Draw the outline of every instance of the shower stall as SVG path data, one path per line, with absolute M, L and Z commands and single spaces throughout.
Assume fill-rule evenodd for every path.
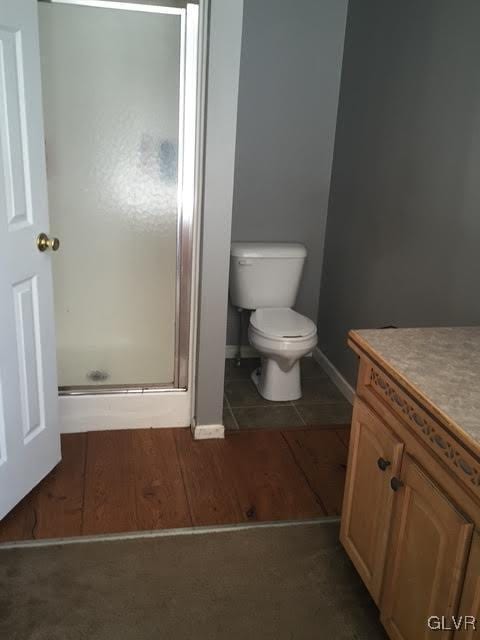
M 198 147 L 197 143 L 199 6 L 192 2 L 111 2 L 107 0 L 42 0 L 39 4 L 40 41 L 51 234 L 59 238 L 60 245 L 53 262 L 58 371 L 61 415 L 66 431 L 93 428 L 190 424 L 192 330 L 195 287 L 195 212 Z

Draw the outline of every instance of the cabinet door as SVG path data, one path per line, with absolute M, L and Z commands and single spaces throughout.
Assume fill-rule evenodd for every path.
M 401 477 L 402 487 L 397 483 L 396 501 L 392 525 L 392 532 L 387 560 L 387 572 L 381 610 L 381 620 L 392 640 L 419 640 L 429 638 L 444 640 L 453 636 L 452 617 L 457 614 L 460 594 L 473 526 L 456 508 L 413 459 L 406 454 L 403 461 Z M 445 617 L 445 623 L 450 629 L 430 630 L 427 623 L 429 616 Z
M 390 480 L 393 475 L 399 473 L 403 449 L 403 445 L 400 441 L 380 419 L 357 398 L 354 407 L 345 492 L 343 506 L 340 540 L 377 605 L 381 590 L 394 495 L 390 488 Z
M 475 640 L 480 638 L 480 532 L 476 531 L 473 536 L 472 544 L 470 550 L 458 615 L 458 622 L 461 626 L 454 636 L 455 640 Z M 474 624 L 471 617 L 476 619 Z

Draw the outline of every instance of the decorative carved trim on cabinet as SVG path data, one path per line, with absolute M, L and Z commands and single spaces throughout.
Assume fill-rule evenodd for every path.
M 408 422 L 414 430 L 431 449 L 444 460 L 449 467 L 463 483 L 467 483 L 476 495 L 480 497 L 480 466 L 470 454 L 466 451 L 437 423 L 424 411 L 407 397 L 387 376 L 374 367 L 370 366 L 369 380 L 365 387 L 370 387 L 372 392 L 387 402 L 394 412 Z

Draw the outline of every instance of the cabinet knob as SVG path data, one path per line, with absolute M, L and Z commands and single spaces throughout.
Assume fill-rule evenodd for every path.
M 394 491 L 398 491 L 404 484 L 401 480 L 394 476 L 394 477 L 391 478 L 390 485 L 392 490 Z
M 381 457 L 377 460 L 377 464 L 379 468 L 383 471 L 385 471 L 391 464 L 391 462 L 387 460 L 386 460 L 382 457 Z

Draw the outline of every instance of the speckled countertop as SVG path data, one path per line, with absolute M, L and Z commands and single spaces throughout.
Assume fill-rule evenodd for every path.
M 420 398 L 437 408 L 439 412 L 480 446 L 480 327 L 454 327 L 450 328 L 433 328 L 358 330 L 350 332 L 350 339 L 379 362 L 404 379 Z

